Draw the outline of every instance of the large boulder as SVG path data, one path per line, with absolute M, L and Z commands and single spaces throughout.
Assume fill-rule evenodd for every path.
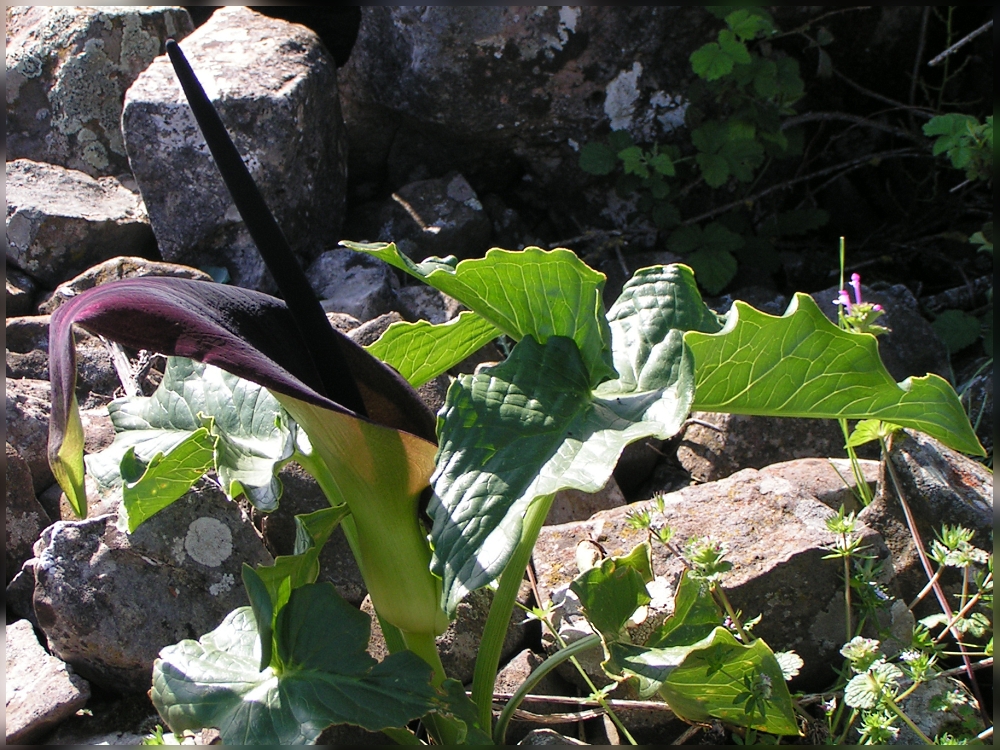
M 208 480 L 201 480 L 188 494 L 146 521 L 131 535 L 119 529 L 112 514 L 75 522 L 60 521 L 49 527 L 36 545 L 34 607 L 39 625 L 47 637 L 50 651 L 92 682 L 119 694 L 144 693 L 150 688 L 152 663 L 162 648 L 187 638 L 196 639 L 215 628 L 231 610 L 248 603 L 241 581 L 241 564 L 271 564 L 272 558 L 247 517 Z
M 56 164 L 93 175 L 118 175 L 129 171 L 121 129 L 122 104 L 125 93 L 137 76 L 161 53 L 167 38 L 181 39 L 194 29 L 188 13 L 181 7 L 6 7 L 7 160 L 24 158 Z
M 182 49 L 217 110 L 295 253 L 306 262 L 337 241 L 344 213 L 346 174 L 346 145 L 338 97 L 336 66 L 316 35 L 304 27 L 269 18 L 244 7 L 228 7 L 217 10 L 210 20 L 183 41 Z M 239 216 L 184 97 L 168 59 L 164 55 L 152 63 L 127 92 L 122 120 L 126 149 L 164 259 L 197 266 L 212 265 L 227 268 L 235 284 L 252 288 L 270 288 L 266 269 Z
M 32 557 L 32 547 L 44 528 L 50 524 L 51 520 L 45 510 L 38 501 L 33 490 L 31 473 L 27 464 L 8 442 L 5 447 L 6 453 L 5 516 L 5 585 L 9 584 L 19 571 L 24 562 Z
M 142 201 L 137 191 L 113 177 L 94 178 L 80 171 L 25 159 L 6 162 L 7 213 L 6 218 L 7 260 L 50 288 L 100 262 L 117 255 L 156 255 L 155 242 Z
M 371 198 L 385 180 L 391 191 L 415 180 L 438 177 L 453 169 L 462 172 L 475 187 L 487 177 L 494 186 L 527 178 L 537 190 L 559 189 L 561 195 L 576 197 L 584 176 L 577 166 L 578 148 L 601 128 L 624 129 L 646 139 L 659 136 L 682 122 L 684 107 L 679 93 L 689 73 L 688 54 L 706 40 L 712 18 L 696 7 L 618 6 L 538 7 L 530 6 L 365 6 L 358 37 L 340 80 L 351 146 L 351 172 Z

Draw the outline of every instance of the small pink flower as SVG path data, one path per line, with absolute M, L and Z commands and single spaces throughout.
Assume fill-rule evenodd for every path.
M 852 305 L 849 294 L 846 289 L 839 290 L 839 295 L 837 299 L 832 302 L 843 307 L 848 315 L 852 313 Z
M 850 284 L 854 290 L 855 296 L 855 304 L 862 304 L 861 285 L 861 278 L 859 273 L 852 273 Z

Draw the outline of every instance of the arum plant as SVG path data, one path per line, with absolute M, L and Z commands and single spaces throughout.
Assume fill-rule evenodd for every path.
M 754 414 L 854 419 L 873 416 L 927 432 L 960 450 L 982 452 L 954 391 L 936 375 L 895 383 L 880 362 L 874 336 L 839 330 L 802 294 L 782 317 L 768 316 L 740 302 L 722 319 L 702 302 L 691 268 L 679 264 L 637 271 L 609 311 L 602 304 L 604 277 L 565 249 L 492 250 L 480 259 L 430 258 L 417 264 L 389 244 L 349 244 L 457 298 L 469 310 L 447 324 L 396 324 L 366 351 L 331 327 L 219 119 L 174 43 L 167 50 L 234 201 L 286 300 L 203 282 L 150 278 L 112 282 L 74 297 L 52 316 L 50 349 L 53 404 L 49 454 L 54 473 L 78 512 L 84 514 L 82 432 L 74 396 L 73 323 L 130 346 L 194 360 L 255 384 L 251 388 L 203 370 L 229 390 L 224 401 L 200 397 L 188 377 L 166 378 L 159 404 L 183 403 L 191 419 L 155 421 L 155 403 L 118 408 L 123 429 L 138 414 L 147 429 L 178 433 L 167 456 L 164 442 L 123 439 L 118 447 L 122 485 L 140 495 L 131 523 L 154 511 L 169 487 L 173 495 L 213 462 L 229 489 L 271 506 L 278 492 L 267 473 L 291 459 L 313 472 L 332 503 L 328 516 L 300 519 L 300 554 L 243 574 L 252 605 L 237 611 L 212 634 L 165 649 L 154 671 L 153 700 L 173 730 L 218 725 L 226 742 L 311 742 L 330 723 L 349 722 L 414 742 L 400 727 L 422 715 L 435 742 L 488 742 L 493 688 L 501 645 L 525 567 L 555 493 L 564 488 L 598 491 L 607 481 L 625 445 L 641 438 L 674 436 L 692 409 Z M 393 655 L 377 666 L 362 654 L 368 626 L 342 606 L 329 586 L 316 583 L 315 553 L 337 522 L 345 528 Z M 470 705 L 460 684 L 446 678 L 434 643 L 467 593 L 500 579 L 482 639 Z M 453 381 L 436 423 L 413 391 L 501 333 L 517 342 L 505 362 Z M 251 453 L 268 471 L 235 473 L 225 457 Z M 433 489 L 426 511 L 433 522 L 428 535 L 420 521 L 419 498 L 428 485 Z M 171 460 L 182 445 L 197 465 Z M 264 391 L 281 406 L 267 407 Z M 222 418 L 236 408 L 240 419 Z

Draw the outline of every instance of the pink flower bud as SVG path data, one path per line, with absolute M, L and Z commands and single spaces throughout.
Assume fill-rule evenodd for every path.
M 862 301 L 861 290 L 861 278 L 859 273 L 852 274 L 850 284 L 854 290 L 855 294 L 855 302 L 860 305 Z

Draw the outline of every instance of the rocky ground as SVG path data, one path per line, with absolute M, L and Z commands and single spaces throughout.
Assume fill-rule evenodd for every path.
M 129 535 L 115 525 L 119 497 L 93 492 L 87 519 L 74 518 L 47 465 L 49 315 L 74 294 L 114 279 L 150 275 L 208 279 L 274 292 L 274 286 L 224 188 L 162 52 L 165 39 L 177 38 L 218 108 L 332 322 L 361 343 L 371 343 L 394 319 L 447 321 L 460 311 L 453 299 L 407 281 L 377 260 L 337 247 L 338 239 L 395 241 L 409 256 L 479 257 L 488 247 L 568 246 L 608 275 L 608 303 L 635 268 L 677 261 L 656 229 L 622 205 L 611 184 L 578 169 L 578 147 L 616 127 L 648 140 L 667 137 L 682 121 L 690 53 L 713 35 L 716 21 L 700 8 L 355 8 L 324 15 L 300 9 L 116 8 L 79 9 L 40 7 L 7 8 L 6 519 L 7 743 L 135 744 L 159 722 L 147 697 L 152 661 L 162 647 L 212 630 L 230 610 L 246 603 L 238 569 L 292 551 L 295 516 L 327 505 L 313 479 L 291 466 L 282 471 L 285 495 L 279 510 L 267 517 L 229 500 L 208 479 Z M 877 499 L 865 509 L 855 505 L 839 425 L 825 422 L 695 413 L 675 439 L 630 445 L 607 487 L 592 495 L 564 492 L 555 501 L 520 598 L 525 605 L 563 602 L 560 632 L 569 641 L 585 627 L 566 596 L 581 544 L 597 544 L 608 556 L 627 552 L 636 540 L 624 516 L 655 495 L 666 495 L 666 522 L 684 537 L 707 535 L 728 540 L 733 570 L 725 582 L 736 607 L 763 617 L 757 631 L 776 650 L 795 649 L 806 663 L 792 689 L 818 692 L 833 681 L 842 630 L 842 586 L 835 564 L 821 559 L 833 538 L 823 521 L 843 504 L 859 513 L 861 536 L 884 565 L 880 586 L 899 601 L 910 602 L 925 582 L 874 453 L 863 464 Z M 992 268 L 962 240 L 982 223 L 983 192 L 943 191 L 931 206 L 905 206 L 926 196 L 915 172 L 906 193 L 898 168 L 870 166 L 809 189 L 832 218 L 822 231 L 783 243 L 774 273 L 740 275 L 710 303 L 723 312 L 735 298 L 779 314 L 794 291 L 807 291 L 833 319 L 837 286 L 836 236 L 849 236 L 848 268 L 864 267 L 866 299 L 883 304 L 890 333 L 879 341 L 884 362 L 896 380 L 933 371 L 964 387 L 982 442 L 992 451 L 992 362 L 981 342 L 950 353 L 931 321 L 944 304 L 975 311 L 992 291 Z M 897 441 L 890 459 L 913 492 L 919 524 L 929 540 L 943 521 L 974 529 L 978 545 L 992 549 L 993 471 L 918 434 Z M 88 451 L 100 450 L 114 438 L 106 407 L 130 376 L 147 395 L 158 384 L 163 359 L 117 350 L 95 336 L 77 337 L 78 387 Z M 872 89 L 908 92 L 887 68 L 884 81 L 863 69 L 865 60 L 911 61 L 921 10 L 884 8 L 858 18 L 854 40 L 838 15 L 827 23 L 843 44 L 843 70 Z M 448 674 L 469 683 L 490 593 L 481 591 L 468 599 L 440 644 Z M 506 640 L 497 693 L 511 693 L 554 647 L 550 637 L 515 614 Z M 371 612 L 363 582 L 340 532 L 324 548 L 321 574 L 351 603 Z M 688 729 L 660 706 L 636 704 L 622 713 L 640 743 L 671 743 Z M 822 123 L 810 133 L 816 150 L 882 152 L 886 130 L 824 132 Z M 637 628 L 653 628 L 670 613 L 679 561 L 657 552 L 654 602 Z M 613 724 L 595 715 L 545 729 L 590 742 L 618 744 Z M 807 77 L 818 90 L 808 105 L 849 109 L 859 93 L 838 79 Z M 549 723 L 541 715 L 581 709 L 538 700 L 512 725 L 509 742 Z M 581 696 L 578 676 L 568 671 L 547 678 L 535 692 L 551 696 Z M 384 737 L 334 727 L 325 742 L 382 744 Z M 451 373 L 466 372 L 502 356 L 492 344 Z M 446 378 L 420 389 L 432 409 L 442 405 Z M 885 624 L 904 633 L 914 616 L 894 608 Z M 783 28 L 807 21 L 788 8 Z M 376 631 L 370 650 L 385 653 Z

